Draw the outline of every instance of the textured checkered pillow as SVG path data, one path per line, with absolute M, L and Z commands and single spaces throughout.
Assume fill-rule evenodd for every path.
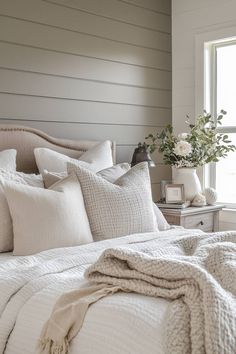
M 89 219 L 90 225 L 94 240 L 98 241 L 103 239 L 119 237 L 131 234 L 157 231 L 157 226 L 153 210 L 152 198 L 149 171 L 148 167 L 146 163 L 142 163 L 135 166 L 122 176 L 114 183 L 109 182 L 103 178 L 88 170 L 80 166 L 76 166 L 69 164 L 68 172 L 75 171 L 80 182 L 85 202 L 86 209 Z

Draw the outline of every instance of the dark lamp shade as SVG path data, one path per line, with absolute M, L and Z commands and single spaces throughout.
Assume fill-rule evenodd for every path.
M 151 158 L 149 153 L 145 148 L 141 147 L 136 147 L 134 151 L 131 163 L 131 167 L 132 167 L 139 163 L 143 162 L 147 162 L 149 167 L 155 167 L 155 163 L 154 162 Z

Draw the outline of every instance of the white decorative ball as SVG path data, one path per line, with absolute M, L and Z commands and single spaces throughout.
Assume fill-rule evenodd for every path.
M 207 188 L 204 190 L 205 198 L 206 196 L 206 201 L 208 205 L 214 205 L 216 203 L 217 199 L 217 191 L 215 189 L 211 188 Z
M 206 199 L 204 195 L 200 193 L 198 193 L 194 198 L 192 202 L 192 205 L 195 206 L 205 206 L 206 204 Z

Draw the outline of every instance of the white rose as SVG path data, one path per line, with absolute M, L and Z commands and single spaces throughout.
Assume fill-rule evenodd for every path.
M 181 140 L 182 141 L 177 142 L 175 146 L 174 150 L 173 150 L 176 155 L 186 157 L 184 156 L 188 156 L 192 151 L 192 147 L 191 144 L 185 141 Z
M 178 138 L 181 140 L 183 140 L 187 139 L 187 138 L 189 134 L 187 133 L 182 133 L 178 135 Z

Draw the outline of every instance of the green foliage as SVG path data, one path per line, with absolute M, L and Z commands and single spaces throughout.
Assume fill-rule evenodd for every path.
M 195 124 L 191 124 L 188 115 L 187 117 L 186 124 L 188 129 L 188 133 L 181 134 L 178 136 L 173 135 L 173 128 L 171 125 L 167 125 L 161 133 L 156 135 L 150 134 L 146 137 L 144 143 L 139 143 L 139 145 L 147 149 L 152 154 L 157 148 L 163 155 L 163 159 L 166 164 L 177 167 L 199 167 L 211 162 L 218 162 L 220 158 L 224 158 L 227 157 L 228 153 L 236 151 L 236 146 L 233 145 L 227 134 L 217 133 L 217 127 L 222 124 L 222 120 L 226 112 L 222 109 L 220 113 L 214 121 L 211 115 L 204 110 L 204 114 L 198 117 Z M 191 145 L 191 153 L 185 156 L 176 153 L 176 143 L 185 141 Z

